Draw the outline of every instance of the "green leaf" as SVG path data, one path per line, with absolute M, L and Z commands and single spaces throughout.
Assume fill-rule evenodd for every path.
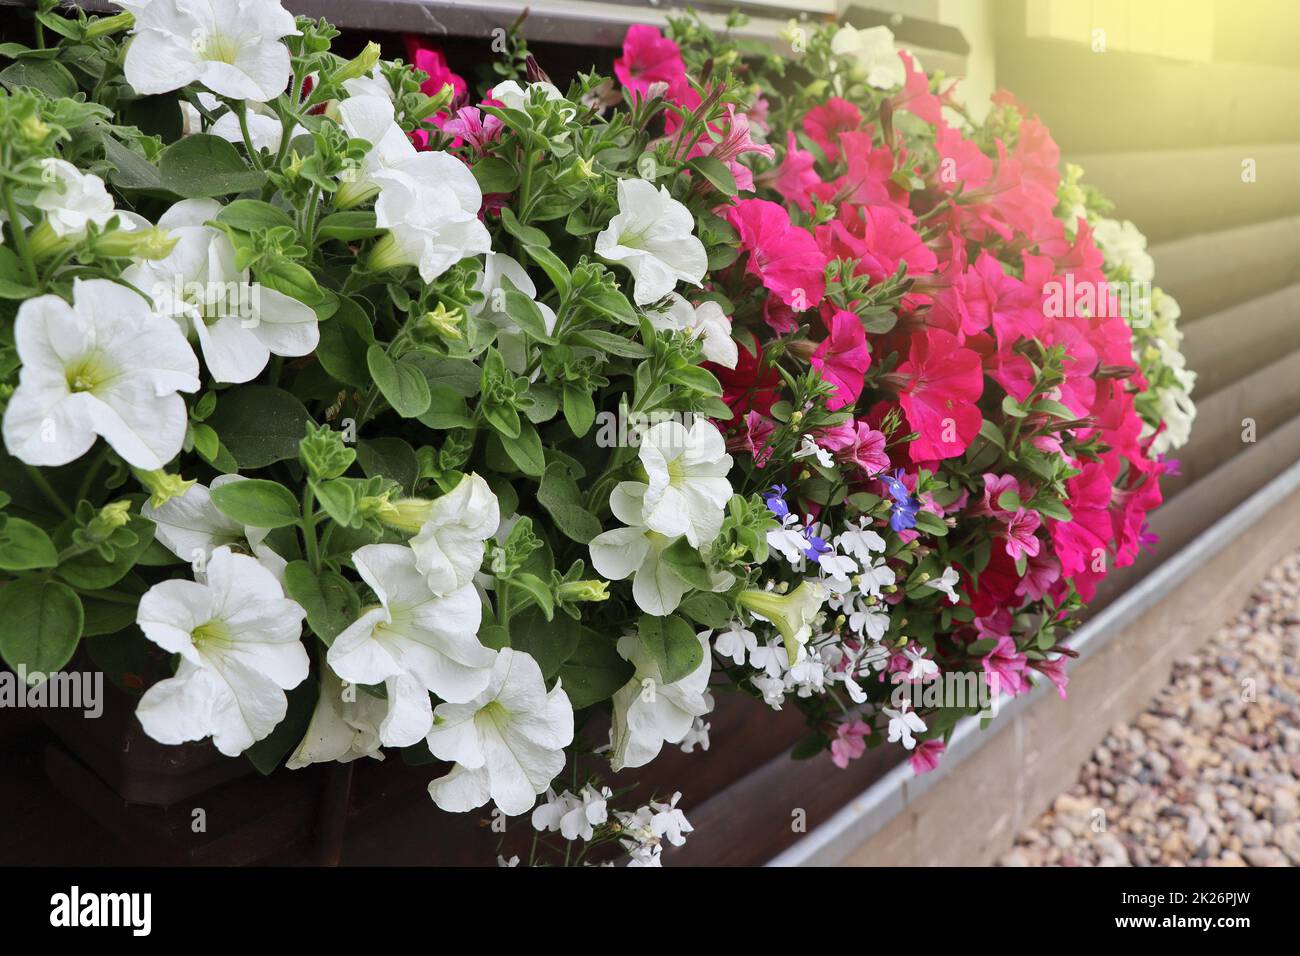
M 373 342 L 373 328 L 365 312 L 353 299 L 340 297 L 337 311 L 330 321 L 319 324 L 320 339 L 315 353 L 323 368 L 337 381 L 361 389 L 367 388 L 372 382 L 365 353 Z
M 546 466 L 541 440 L 535 428 L 530 422 L 520 421 L 520 435 L 516 438 L 501 435 L 501 442 L 507 454 L 517 467 L 526 474 L 540 478 L 544 473 Z
M 1004 398 L 1001 404 L 1002 409 L 1004 413 L 1012 417 L 1019 418 L 1023 418 L 1027 417 L 1028 413 L 1014 397 L 1008 394 Z
M 215 219 L 238 230 L 249 232 L 259 229 L 279 227 L 295 228 L 293 221 L 284 211 L 265 202 L 249 199 L 237 199 L 222 208 Z
M 373 211 L 344 211 L 331 214 L 322 219 L 317 230 L 318 238 L 339 240 L 347 242 L 363 239 L 380 234 L 383 230 L 377 226 Z
M 159 170 L 163 187 L 185 198 L 211 198 L 249 190 L 260 189 L 265 179 L 263 174 L 250 168 L 233 145 L 222 138 L 209 134 L 198 133 L 181 139 L 167 147 L 159 157 Z
M 561 670 L 579 644 L 579 630 L 570 619 L 553 620 L 546 617 L 534 607 L 511 618 L 509 626 L 509 647 L 529 654 L 536 660 L 544 676 L 548 680 Z M 565 691 L 569 689 L 566 682 Z
M 564 464 L 552 461 L 545 469 L 537 494 L 537 501 L 548 512 L 559 531 L 569 538 L 581 544 L 587 544 L 603 530 L 600 521 L 586 509 L 581 492 Z
M 580 438 L 587 433 L 594 421 L 595 409 L 593 400 L 586 388 L 570 385 L 566 385 L 563 392 L 563 407 L 566 420 L 575 436 Z
M 314 494 L 322 508 L 334 522 L 345 527 L 351 527 L 356 519 L 356 493 L 351 482 L 347 480 L 326 480 L 328 481 L 311 482 Z
M 633 666 L 618 654 L 615 640 L 586 627 L 579 627 L 576 645 L 558 671 L 561 682 L 574 710 L 579 710 L 608 699 L 630 680 L 635 672 Z
M 428 383 L 422 371 L 413 364 L 393 360 L 379 344 L 369 346 L 366 356 L 368 368 L 382 394 L 397 413 L 405 418 L 415 418 L 428 410 L 431 399 Z
M 113 561 L 105 561 L 97 552 L 88 552 L 70 558 L 62 562 L 57 569 L 57 574 L 74 587 L 93 590 L 110 588 L 127 574 L 153 542 L 156 527 L 152 521 L 139 515 L 130 516 L 125 527 L 136 537 L 133 545 L 115 548 Z M 61 532 L 56 535 L 59 544 L 66 546 L 67 542 L 63 536 L 66 532 Z
M 641 359 L 649 356 L 650 352 L 644 345 L 611 332 L 593 329 L 576 333 L 573 337 L 573 341 L 607 353 L 626 358 Z
M 639 640 L 658 666 L 662 684 L 674 683 L 694 672 L 703 659 L 703 649 L 695 632 L 687 622 L 678 616 L 658 617 L 642 615 L 638 623 Z
M 728 196 L 735 196 L 738 189 L 734 176 L 724 163 L 711 156 L 701 156 L 691 161 L 688 166 L 706 179 L 722 194 Z
M 525 572 L 519 572 L 508 578 L 510 586 L 517 587 L 527 593 L 536 603 L 548 622 L 553 619 L 554 608 L 554 597 L 548 584 L 536 575 Z
M 55 99 L 75 96 L 78 88 L 75 78 L 62 64 L 52 60 L 25 58 L 14 63 L 0 72 L 0 83 L 13 92 L 24 86 L 34 88 Z
M 709 591 L 712 586 L 712 580 L 701 559 L 698 549 L 682 537 L 661 553 L 661 558 L 680 579 L 698 590 Z
M 407 494 L 412 493 L 420 472 L 418 456 L 412 447 L 402 439 L 389 436 L 375 439 L 363 440 L 357 445 L 358 462 L 367 477 L 385 477 L 398 483 Z
M 696 592 L 687 597 L 680 605 L 679 610 L 695 621 L 703 626 L 716 629 L 726 627 L 733 617 L 727 602 L 718 595 L 706 592 Z
M 286 590 L 289 596 L 300 604 L 306 612 L 308 626 L 328 646 L 339 633 L 356 620 L 359 612 L 359 599 L 351 584 L 339 574 L 327 569 L 316 575 L 306 561 L 289 562 L 285 569 Z
M 471 170 L 483 193 L 512 193 L 519 186 L 520 178 L 513 165 L 502 159 L 495 157 L 487 157 L 474 164 Z
M 242 470 L 261 468 L 278 461 L 297 459 L 300 441 L 308 424 L 315 424 L 300 401 L 287 391 L 267 386 L 247 385 L 222 391 L 217 409 L 206 422 L 216 430 Z
M 671 383 L 682 385 L 709 396 L 722 396 L 722 389 L 715 376 L 707 370 L 696 366 L 687 365 L 682 367 L 669 370 L 664 379 Z
M 429 388 L 431 398 L 429 408 L 417 419 L 423 424 L 430 428 L 442 430 L 461 428 L 471 428 L 475 425 L 469 413 L 465 398 L 452 387 L 437 383 L 430 383 Z
M 0 570 L 17 571 L 54 567 L 58 562 L 58 553 L 48 535 L 36 525 L 22 519 L 10 517 L 0 529 Z
M 950 530 L 947 524 L 938 516 L 932 513 L 924 511 L 919 511 L 916 516 L 916 529 L 940 537 L 946 536 Z
M 48 674 L 59 670 L 70 660 L 80 639 L 84 620 L 82 605 L 75 592 L 64 584 L 48 580 L 24 579 L 12 582 L 0 590 L 0 618 L 5 624 L 0 630 L 0 656 L 14 670 L 23 667 L 29 675 L 36 673 Z
M 997 501 L 998 508 L 1004 511 L 1014 512 L 1023 506 L 1019 494 L 1014 490 L 1008 490 L 999 494 Z
M 507 289 L 505 296 L 506 313 L 530 336 L 542 342 L 553 344 L 557 341 L 547 329 L 545 320 L 536 302 L 523 293 L 513 289 Z
M 1033 503 L 1033 507 L 1042 515 L 1062 522 L 1071 522 L 1073 518 L 1071 513 L 1060 500 L 1049 498 L 1040 498 Z
M 550 249 L 534 245 L 525 245 L 525 251 L 547 274 L 562 300 L 568 297 L 572 279 L 569 269 Z
M 273 481 L 257 479 L 248 479 L 241 481 L 232 481 L 211 490 L 211 500 L 216 507 L 239 524 L 260 528 L 278 528 L 296 524 L 300 517 L 299 503 L 294 494 L 287 488 Z
M 142 190 L 163 191 L 163 185 L 158 168 L 149 160 L 125 146 L 111 135 L 104 135 L 101 140 L 105 153 L 105 158 L 115 168 L 109 175 L 110 182 L 119 189 L 128 190 Z
M 549 247 L 550 242 L 548 237 L 542 230 L 520 223 L 513 211 L 508 207 L 502 207 L 500 211 L 501 222 L 507 232 L 514 236 L 527 246 Z

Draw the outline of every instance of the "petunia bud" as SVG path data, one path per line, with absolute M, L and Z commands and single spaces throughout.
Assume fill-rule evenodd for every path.
M 100 18 L 90 23 L 85 32 L 87 38 L 106 36 L 132 28 L 136 22 L 132 13 L 123 12 L 116 15 L 104 18 Z
M 562 602 L 598 602 L 609 599 L 608 586 L 608 581 L 598 580 L 583 580 L 560 583 L 556 589 L 556 596 Z
M 396 530 L 412 533 L 419 532 L 427 519 L 433 503 L 427 499 L 411 497 L 400 499 L 377 515 L 383 524 Z
M 368 75 L 378 61 L 381 50 L 379 43 L 371 41 L 365 47 L 358 56 L 345 64 L 334 74 L 333 79 L 340 84 L 351 79 L 356 79 Z
M 97 255 L 109 258 L 128 258 L 140 260 L 157 260 L 165 258 L 170 254 L 180 238 L 172 235 L 168 230 L 156 226 L 150 228 L 126 231 L 121 229 L 113 230 L 94 237 L 90 244 L 91 250 Z
M 133 468 L 133 473 L 142 486 L 150 493 L 150 504 L 155 508 L 159 508 L 172 498 L 183 496 L 196 481 L 186 480 L 179 475 L 171 474 L 162 469 L 149 471 Z

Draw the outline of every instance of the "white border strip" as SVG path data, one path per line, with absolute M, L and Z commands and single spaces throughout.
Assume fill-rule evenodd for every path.
M 826 821 L 766 864 L 773 867 L 835 865 L 883 827 L 902 810 L 951 773 L 1026 707 L 1048 691 L 1051 685 L 1044 680 L 1030 693 L 1005 703 L 983 731 L 977 718 L 965 718 L 957 725 L 937 770 L 917 776 L 906 761 L 896 766 Z M 1183 578 L 1266 516 L 1272 506 L 1300 488 L 1300 462 L 1296 462 L 1160 565 L 1074 633 L 1069 643 L 1083 661 L 1093 655 L 1151 606 L 1171 584 Z

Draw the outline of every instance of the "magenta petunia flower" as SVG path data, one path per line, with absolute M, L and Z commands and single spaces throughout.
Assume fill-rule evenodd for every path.
M 981 428 L 982 416 L 975 404 L 983 392 L 983 374 L 979 354 L 960 346 L 955 336 L 941 329 L 927 329 L 924 333 L 913 336 L 908 360 L 898 367 L 897 372 L 907 383 L 900 393 L 899 400 L 910 427 L 920 434 L 910 445 L 909 452 L 914 462 L 947 459 L 963 454 Z
M 797 312 L 818 306 L 824 295 L 827 258 L 809 232 L 792 224 L 788 213 L 780 204 L 760 199 L 746 199 L 738 202 L 727 211 L 726 220 L 738 231 L 741 249 L 749 253 L 747 271 L 759 279 L 766 288 Z
M 836 310 L 828 321 L 830 333 L 818 346 L 810 360 L 823 379 L 835 386 L 835 394 L 828 399 L 827 408 L 832 411 L 854 404 L 863 390 L 865 372 L 870 368 L 871 360 L 862 323 L 857 314 L 843 310 Z

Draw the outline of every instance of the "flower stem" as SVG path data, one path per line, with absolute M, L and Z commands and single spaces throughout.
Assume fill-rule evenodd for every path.
M 315 497 L 312 487 L 309 483 L 304 486 L 302 498 L 302 514 L 301 525 L 304 537 L 308 561 L 314 573 L 320 573 L 320 556 L 316 533 L 314 513 Z
M 55 490 L 36 466 L 28 464 L 25 467 L 32 482 L 59 511 L 67 518 L 73 518 L 73 512 L 69 506 Z
M 14 240 L 14 244 L 30 285 L 35 286 L 39 285 L 37 273 L 32 256 L 25 231 L 20 225 L 21 221 L 14 198 L 11 183 L 5 182 L 0 188 L 0 193 L 3 197 L 4 205 Z

